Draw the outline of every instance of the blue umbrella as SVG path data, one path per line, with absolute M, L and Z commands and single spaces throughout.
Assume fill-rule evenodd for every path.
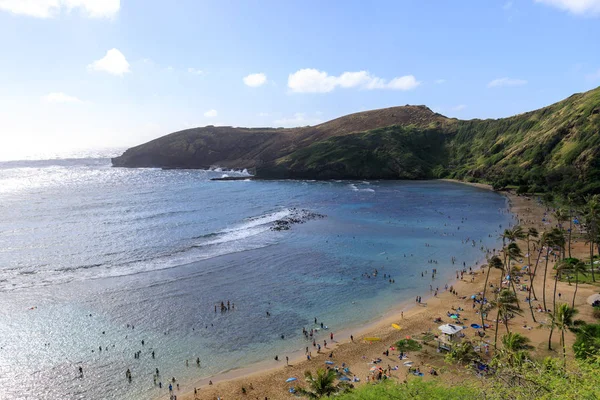
M 286 382 L 290 382 L 295 381 L 298 379 L 294 377 L 291 377 L 287 379 Z
M 351 381 L 351 379 L 345 376 L 343 376 L 338 380 L 343 381 Z
M 331 361 L 325 361 L 325 364 L 332 365 L 335 363 Z
M 480 325 L 476 324 L 471 324 L 470 326 L 475 329 L 480 329 L 481 327 Z

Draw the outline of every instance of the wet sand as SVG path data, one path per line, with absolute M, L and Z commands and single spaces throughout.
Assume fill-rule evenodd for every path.
M 465 273 L 463 278 L 453 282 L 432 281 L 433 287 L 440 286 L 440 292 L 436 298 L 430 293 L 423 293 L 423 305 L 417 305 L 413 300 L 399 305 L 384 318 L 356 329 L 341 331 L 333 330 L 334 338 L 333 344 L 327 337 L 328 346 L 318 354 L 312 344 L 307 343 L 313 359 L 307 361 L 304 351 L 279 355 L 279 362 L 272 359 L 248 367 L 227 372 L 208 378 L 199 380 L 191 387 L 182 387 L 174 392 L 179 400 L 206 399 L 284 399 L 292 397 L 287 390 L 296 384 L 303 385 L 304 372 L 326 367 L 325 361 L 333 361 L 332 367 L 346 365 L 350 370 L 350 377 L 355 375 L 361 380 L 356 386 L 366 384 L 372 359 L 381 358 L 381 362 L 377 364 L 383 368 L 399 366 L 399 369 L 391 372 L 392 379 L 402 381 L 407 378 L 408 370 L 402 363 L 409 360 L 426 375 L 421 379 L 438 379 L 451 383 L 470 378 L 466 369 L 444 363 L 443 355 L 436 351 L 438 345 L 434 340 L 424 345 L 420 352 L 408 352 L 408 360 L 399 360 L 397 351 L 391 349 L 388 356 L 382 354 L 398 340 L 408 337 L 419 338 L 424 332 L 439 334 L 438 325 L 454 322 L 447 316 L 447 312 L 460 307 L 465 310 L 460 313 L 466 327 L 475 322 L 481 325 L 481 318 L 477 313 L 478 305 L 473 309 L 471 295 L 482 293 L 487 269 L 479 266 L 471 266 L 474 274 Z M 524 299 L 528 292 L 519 292 L 518 297 L 524 309 L 524 315 L 515 317 L 509 324 L 511 330 L 529 337 L 534 348 L 533 355 L 541 357 L 548 355 L 560 357 L 558 335 L 554 335 L 554 351 L 547 351 L 548 329 L 543 329 L 549 321 L 547 314 L 535 312 L 537 323 L 533 320 Z M 521 225 L 526 229 L 532 225 L 542 232 L 555 226 L 550 216 L 550 222 L 543 223 L 545 209 L 532 199 L 507 193 L 511 212 L 521 219 Z M 487 342 L 492 356 L 496 313 L 493 309 L 485 322 L 493 326 L 482 340 L 477 335 L 475 329 L 469 328 L 465 329 L 466 338 L 482 345 L 482 355 Z M 599 290 L 591 285 L 579 285 L 576 304 L 580 311 L 578 318 L 592 322 L 591 307 L 584 307 L 586 298 Z M 562 302 L 571 302 L 575 286 L 559 282 L 558 289 L 562 296 Z M 585 257 L 586 247 L 582 241 L 573 241 L 573 256 Z M 535 283 L 539 301 L 534 301 L 534 307 L 541 303 L 541 286 L 543 275 L 538 271 Z M 550 309 L 554 282 L 550 271 L 546 286 Z M 490 274 L 489 282 L 496 283 L 500 278 L 499 273 L 494 269 Z M 445 282 L 453 286 L 458 296 L 444 290 Z M 568 332 L 567 344 L 570 348 L 575 336 Z M 381 341 L 371 342 L 365 341 L 364 337 L 378 337 Z M 434 377 L 428 373 L 431 367 L 435 368 L 439 375 Z M 169 399 L 169 394 L 163 389 L 160 399 Z M 506 331 L 502 324 L 499 328 L 499 339 Z M 519 243 L 524 255 L 527 251 L 526 243 Z M 293 376 L 299 381 L 290 383 L 284 381 Z M 392 322 L 403 328 L 398 330 L 391 327 Z M 489 189 L 488 185 L 472 184 L 477 187 Z M 436 317 L 441 317 L 442 323 L 433 322 Z M 431 265 L 423 268 L 431 274 Z M 526 265 L 526 259 L 516 265 Z M 488 289 L 486 297 L 493 298 Z M 527 277 L 520 282 L 528 284 Z M 424 279 L 431 279 L 431 275 L 425 275 Z M 354 341 L 350 342 L 350 335 L 354 335 Z M 286 355 L 290 360 L 286 367 Z M 194 396 L 194 386 L 198 391 Z

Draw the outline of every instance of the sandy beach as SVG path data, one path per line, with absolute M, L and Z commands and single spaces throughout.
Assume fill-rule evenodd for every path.
M 389 349 L 399 340 L 408 337 L 418 338 L 428 332 L 439 334 L 438 325 L 454 321 L 446 316 L 448 312 L 462 307 L 461 318 L 466 326 L 475 323 L 481 323 L 481 318 L 477 313 L 479 306 L 473 307 L 472 295 L 482 292 L 487 269 L 480 264 L 466 267 L 466 272 L 461 279 L 451 282 L 432 280 L 433 289 L 439 287 L 439 294 L 423 293 L 423 304 L 416 304 L 414 300 L 399 305 L 384 318 L 356 329 L 341 331 L 326 331 L 334 335 L 333 341 L 327 340 L 327 347 L 322 347 L 320 354 L 310 343 L 311 361 L 307 359 L 304 351 L 278 355 L 279 361 L 271 359 L 258 364 L 198 380 L 192 387 L 184 386 L 174 392 L 178 399 L 280 399 L 291 398 L 288 389 L 296 384 L 303 385 L 304 372 L 326 367 L 325 361 L 332 361 L 331 367 L 346 367 L 350 369 L 349 377 L 356 376 L 361 380 L 355 386 L 366 384 L 373 359 L 381 358 L 380 367 L 399 367 L 391 372 L 392 379 L 407 380 L 408 368 L 402 364 L 409 360 L 426 375 L 420 379 L 440 379 L 450 383 L 466 379 L 471 375 L 465 369 L 445 363 L 443 355 L 437 352 L 437 343 L 433 341 L 426 343 L 421 351 L 408 353 L 408 359 L 399 360 L 398 351 Z M 525 301 L 527 291 L 519 291 L 518 296 L 523 308 L 523 316 L 517 316 L 509 322 L 511 330 L 525 335 L 531 339 L 534 357 L 550 355 L 559 356 L 558 334 L 553 352 L 546 350 L 548 330 L 544 328 L 550 318 L 544 313 L 534 312 L 538 322 L 534 322 Z M 546 209 L 531 198 L 506 193 L 510 203 L 510 210 L 519 220 L 522 228 L 536 227 L 540 233 L 556 225 L 551 216 L 544 220 Z M 585 306 L 587 297 L 598 291 L 596 286 L 580 284 L 575 303 L 580 312 L 579 318 L 588 321 L 593 320 L 591 307 Z M 475 329 L 467 328 L 465 332 L 468 339 L 481 344 L 482 355 L 490 358 L 493 354 L 494 329 L 488 329 L 486 336 L 482 339 L 477 336 Z M 571 302 L 575 286 L 559 281 L 558 288 L 562 302 Z M 573 257 L 585 258 L 586 250 L 583 242 L 574 239 L 572 246 Z M 500 278 L 499 271 L 493 270 L 490 274 L 490 282 L 497 283 Z M 536 290 L 541 291 L 542 274 L 537 274 L 535 284 Z M 485 322 L 495 327 L 495 309 Z M 548 292 L 552 293 L 554 282 L 550 275 L 546 285 Z M 428 270 L 423 279 L 431 279 L 431 267 L 424 266 L 423 271 Z M 575 335 L 567 333 L 567 345 L 571 346 Z M 445 284 L 451 285 L 457 294 L 444 290 Z M 519 243 L 524 255 L 527 251 L 527 243 Z M 298 382 L 286 383 L 289 377 L 296 377 Z M 364 341 L 366 337 L 377 337 L 378 341 Z M 527 258 L 516 264 L 521 267 L 527 264 Z M 437 371 L 437 377 L 429 374 L 431 367 Z M 473 184 L 480 188 L 491 189 L 488 185 Z M 533 302 L 534 308 L 542 301 L 538 293 L 538 301 Z M 505 333 L 505 328 L 500 326 L 499 337 Z M 392 323 L 400 325 L 400 330 L 393 328 Z M 528 284 L 527 277 L 523 277 L 521 283 Z M 489 355 L 485 354 L 486 343 L 489 348 Z M 433 322 L 438 316 L 443 323 Z M 167 393 L 161 399 L 170 398 Z M 286 366 L 286 355 L 290 360 Z

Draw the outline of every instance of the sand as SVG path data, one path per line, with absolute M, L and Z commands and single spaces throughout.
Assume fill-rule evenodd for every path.
M 392 379 L 402 381 L 407 378 L 408 370 L 398 358 L 398 352 L 392 350 L 387 357 L 383 353 L 397 341 L 406 337 L 419 337 L 426 332 L 439 334 L 438 325 L 433 319 L 440 316 L 444 324 L 453 322 L 445 314 L 453 308 L 461 307 L 465 310 L 460 313 L 465 325 L 481 322 L 481 318 L 472 307 L 471 295 L 482 292 L 487 268 L 472 266 L 473 274 L 465 274 L 462 280 L 451 283 L 459 296 L 443 290 L 445 282 L 435 281 L 433 287 L 440 286 L 441 293 L 436 297 L 428 293 L 423 294 L 425 305 L 417 305 L 411 301 L 406 304 L 401 304 L 384 318 L 354 331 L 334 331 L 334 342 L 317 354 L 316 349 L 309 345 L 313 358 L 307 362 L 304 352 L 279 355 L 280 361 L 270 360 L 245 368 L 199 380 L 191 387 L 183 387 L 175 393 L 180 400 L 207 399 L 282 399 L 293 398 L 287 390 L 295 384 L 303 385 L 304 372 L 326 367 L 325 361 L 330 360 L 338 366 L 345 364 L 361 381 L 354 386 L 366 384 L 372 359 L 381 358 L 382 362 L 378 364 L 384 368 L 398 366 L 398 370 L 391 372 Z M 553 340 L 553 351 L 547 351 L 548 332 L 547 326 L 549 319 L 547 314 L 535 312 L 536 322 L 534 322 L 525 301 L 526 292 L 519 292 L 518 296 L 524 310 L 524 315 L 515 317 L 509 324 L 511 331 L 518 332 L 530 338 L 534 357 L 561 356 L 561 349 L 558 343 L 559 335 L 555 333 Z M 422 379 L 438 379 L 451 383 L 471 378 L 469 373 L 463 368 L 445 363 L 443 355 L 437 352 L 437 342 L 427 343 L 420 352 L 409 352 L 408 359 L 426 375 Z M 540 233 L 555 226 L 550 216 L 550 223 L 542 222 L 546 210 L 533 199 L 507 193 L 513 214 L 517 215 L 523 228 L 536 227 Z M 592 322 L 592 308 L 586 305 L 586 298 L 599 290 L 596 286 L 580 284 L 575 305 L 580 311 L 578 318 Z M 493 353 L 494 329 L 488 329 L 486 337 L 478 339 L 475 329 L 469 328 L 464 331 L 468 338 L 478 343 L 489 344 L 489 358 Z M 557 287 L 563 302 L 571 302 L 575 286 L 560 282 Z M 585 258 L 587 248 L 581 239 L 574 238 L 572 256 Z M 553 275 L 550 271 L 546 286 L 548 307 L 552 309 Z M 539 270 L 534 284 L 540 301 L 534 301 L 534 307 L 541 302 L 541 284 L 543 275 Z M 500 278 L 498 271 L 492 270 L 488 281 L 496 284 Z M 496 311 L 492 310 L 486 322 L 494 326 Z M 569 350 L 575 336 L 568 332 L 566 340 Z M 364 337 L 376 337 L 382 339 L 377 342 L 366 342 Z M 502 324 L 499 328 L 499 338 L 507 331 Z M 433 376 L 428 373 L 431 367 L 435 368 L 439 375 Z M 291 383 L 284 382 L 290 377 L 296 377 L 299 381 Z M 527 243 L 518 243 L 525 254 L 527 250 Z M 392 322 L 403 328 L 398 330 L 391 327 Z M 481 188 L 490 189 L 488 185 L 474 184 Z M 528 259 L 524 259 L 518 266 L 526 265 Z M 169 399 L 169 393 L 158 398 Z M 286 355 L 291 359 L 286 366 Z M 354 341 L 350 342 L 350 335 L 354 335 Z M 489 291 L 486 297 L 493 298 Z M 482 355 L 486 357 L 485 353 L 482 345 Z M 540 262 L 540 269 L 545 263 Z M 241 391 L 246 388 L 246 395 Z M 195 396 L 194 387 L 198 390 Z

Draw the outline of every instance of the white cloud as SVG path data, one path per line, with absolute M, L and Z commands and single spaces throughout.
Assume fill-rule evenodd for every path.
M 435 80 L 435 83 L 438 84 L 442 84 L 446 82 L 446 80 L 444 79 L 439 79 Z
M 188 68 L 188 70 L 187 71 L 192 74 L 201 75 L 205 74 L 204 73 L 204 71 L 198 69 L 192 68 Z
M 49 94 L 42 97 L 43 100 L 50 103 L 81 103 L 82 101 L 78 98 L 77 97 L 68 95 L 62 92 L 52 92 L 54 93 L 49 93 Z
M 301 93 L 325 93 L 333 91 L 337 87 L 345 88 L 378 89 L 407 90 L 415 89 L 421 83 L 412 75 L 397 77 L 388 82 L 384 79 L 372 75 L 367 71 L 349 72 L 345 72 L 338 76 L 334 76 L 330 75 L 326 72 L 308 68 L 299 70 L 288 76 L 288 86 L 292 92 Z
M 506 10 L 508 10 L 512 8 L 513 4 L 513 2 L 512 1 L 508 1 L 503 5 L 503 9 Z
M 91 18 L 112 18 L 119 12 L 120 6 L 120 0 L 0 0 L 0 10 L 8 11 L 14 14 L 23 15 L 39 18 L 51 18 L 57 16 L 64 10 L 68 12 L 78 8 L 85 15 Z
M 495 87 L 514 86 L 521 86 L 527 84 L 527 80 L 509 78 L 507 77 L 503 78 L 494 79 L 488 83 L 487 87 L 491 88 Z
M 204 114 L 205 117 L 216 117 L 218 114 L 217 110 L 213 109 L 206 111 Z
M 578 15 L 582 15 L 586 16 L 593 15 L 600 15 L 600 0 L 535 0 L 535 2 L 544 4 L 555 7 L 562 10 L 567 11 L 573 14 Z
M 124 56 L 118 49 L 114 48 L 107 51 L 106 55 L 101 59 L 94 61 L 92 64 L 88 65 L 88 69 L 96 71 L 101 71 L 109 73 L 114 75 L 123 76 L 123 74 L 130 72 L 129 64 Z
M 262 117 L 268 117 L 269 115 L 269 113 L 265 112 L 261 112 L 257 114 L 257 116 Z
M 462 104 L 452 107 L 452 110 L 455 111 L 461 111 L 467 108 L 467 106 L 463 104 Z
M 310 117 L 305 113 L 295 113 L 293 117 L 285 117 L 274 121 L 274 126 L 291 127 L 296 127 L 309 125 L 313 125 L 317 124 L 321 122 L 321 118 L 314 118 Z
M 243 80 L 244 84 L 245 84 L 250 87 L 258 87 L 266 83 L 267 82 L 267 78 L 265 74 L 263 73 L 253 73 L 255 74 L 250 74 L 244 77 Z

